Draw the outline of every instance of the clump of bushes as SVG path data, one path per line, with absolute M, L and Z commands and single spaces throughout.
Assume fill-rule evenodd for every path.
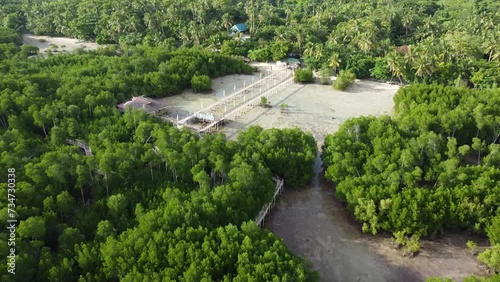
M 21 37 L 16 31 L 9 28 L 4 27 L 0 26 L 0 44 L 9 43 L 13 43 L 18 46 L 22 45 L 22 39 Z
M 390 71 L 388 67 L 387 59 L 385 58 L 377 58 L 376 57 L 374 66 L 370 71 L 370 75 L 376 79 L 381 80 L 389 80 L 392 76 Z
M 361 79 L 364 78 L 368 78 L 370 75 L 370 69 L 374 68 L 376 63 L 375 59 L 371 56 L 363 55 L 355 55 L 350 59 L 346 69 L 349 69 L 356 77 Z
M 333 88 L 339 90 L 343 90 L 347 88 L 349 86 L 355 81 L 356 77 L 351 71 L 347 70 L 341 70 L 339 75 L 333 84 Z
M 251 50 L 248 52 L 248 56 L 251 60 L 256 61 L 264 62 L 271 61 L 272 59 L 272 53 L 269 47 L 270 46 L 263 46 L 263 47 L 256 49 Z
M 211 90 L 212 82 L 209 76 L 205 75 L 194 75 L 191 80 L 191 85 L 192 89 L 196 92 L 203 92 Z
M 294 80 L 295 82 L 302 83 L 306 83 L 313 82 L 314 80 L 313 74 L 311 69 L 307 68 L 308 69 L 298 69 L 295 71 Z
M 414 235 L 413 234 L 410 238 L 406 236 L 404 231 L 394 232 L 394 238 L 393 238 L 396 244 L 396 248 L 403 248 L 403 256 L 407 256 L 412 257 L 420 251 L 420 244 L 419 242 L 420 236 Z

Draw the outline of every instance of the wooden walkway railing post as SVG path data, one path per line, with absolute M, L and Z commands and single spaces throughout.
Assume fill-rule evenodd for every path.
M 261 209 L 255 218 L 254 222 L 257 226 L 261 227 L 265 224 L 265 220 L 267 216 L 276 203 L 276 198 L 283 192 L 284 186 L 284 180 L 278 177 L 273 177 L 273 181 L 275 181 L 276 182 L 275 191 L 272 199 L 270 203 L 266 203 Z

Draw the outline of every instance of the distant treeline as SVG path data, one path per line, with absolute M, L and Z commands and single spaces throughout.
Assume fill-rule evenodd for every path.
M 358 78 L 373 77 L 377 79 L 413 82 L 422 82 L 485 88 L 496 86 L 500 83 L 500 29 L 499 2 L 492 0 L 386 0 L 341 1 L 335 0 L 303 0 L 277 1 L 257 0 L 248 1 L 234 0 L 170 0 L 156 1 L 32 0 L 20 1 L 6 0 L 0 9 L 0 18 L 7 27 L 37 34 L 60 35 L 105 43 L 136 44 L 156 45 L 166 41 L 180 45 L 199 45 L 213 49 L 220 49 L 221 53 L 243 55 L 259 61 L 278 60 L 292 53 L 301 55 L 308 66 L 314 69 L 324 68 L 334 73 L 349 68 Z M 228 36 L 231 25 L 246 22 L 252 39 L 243 39 L 240 35 Z

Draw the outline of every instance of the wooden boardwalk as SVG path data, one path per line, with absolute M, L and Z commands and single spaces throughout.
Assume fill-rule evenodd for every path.
M 261 98 L 264 97 L 268 98 L 277 93 L 283 90 L 293 83 L 293 77 L 291 77 L 281 82 L 271 89 L 257 96 L 248 102 L 240 106 L 235 108 L 231 111 L 225 114 L 224 118 L 231 118 L 235 119 L 239 117 L 253 108 L 261 104 Z
M 77 139 L 73 139 L 67 138 L 66 141 L 69 144 L 79 147 L 84 150 L 86 156 L 88 157 L 92 156 L 92 151 L 90 146 L 86 143 L 82 141 Z
M 284 186 L 284 180 L 278 177 L 273 177 L 273 181 L 277 182 L 276 183 L 275 190 L 271 203 L 266 203 L 261 209 L 257 215 L 254 220 L 255 224 L 261 227 L 265 224 L 265 219 L 270 212 L 272 208 L 275 205 L 277 197 L 283 192 Z
M 250 85 L 246 86 L 232 94 L 226 97 L 224 93 L 224 98 L 219 101 L 208 106 L 180 120 L 176 121 L 168 118 L 164 118 L 181 127 L 185 126 L 195 130 L 199 133 L 209 132 L 217 129 L 230 117 L 234 119 L 240 116 L 245 112 L 256 106 L 260 105 L 260 101 L 261 97 L 268 97 L 284 89 L 293 83 L 293 78 L 291 77 L 292 71 L 285 68 L 280 68 L 273 73 L 265 77 Z M 201 115 L 211 115 L 215 118 L 202 126 L 189 122 Z

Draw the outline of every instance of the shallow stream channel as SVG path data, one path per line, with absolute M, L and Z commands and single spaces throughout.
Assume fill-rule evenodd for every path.
M 315 174 L 311 184 L 300 189 L 286 189 L 280 198 L 267 221 L 265 227 L 284 240 L 287 246 L 297 255 L 307 258 L 320 273 L 321 281 L 338 281 L 342 282 L 357 281 L 383 282 L 390 281 L 420 281 L 424 280 L 413 269 L 392 265 L 367 243 L 371 236 L 361 232 L 361 226 L 355 222 L 352 216 L 341 202 L 335 196 L 334 185 L 324 179 L 321 157 L 319 152 L 315 162 L 314 170 Z

